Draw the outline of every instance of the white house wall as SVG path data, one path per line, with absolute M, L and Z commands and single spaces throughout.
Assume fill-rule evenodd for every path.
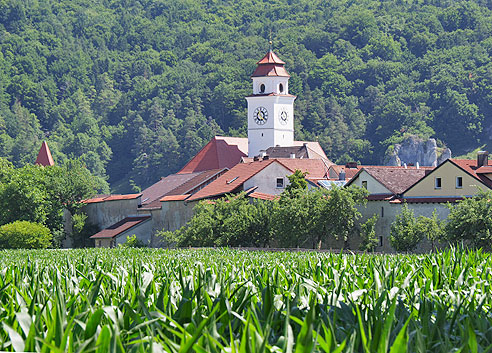
M 275 195 L 281 194 L 285 189 L 289 182 L 287 176 L 293 173 L 278 163 L 275 162 L 270 164 L 258 173 L 244 183 L 244 190 L 248 190 L 252 187 L 257 186 L 256 192 L 265 193 Z M 277 178 L 284 178 L 284 188 L 277 188 L 276 185 Z

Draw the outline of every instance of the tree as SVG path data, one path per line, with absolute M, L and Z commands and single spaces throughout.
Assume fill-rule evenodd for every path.
M 492 191 L 486 191 L 480 190 L 478 194 L 471 198 L 466 198 L 455 205 L 450 205 L 450 213 L 447 218 L 447 222 L 444 228 L 446 239 L 455 244 L 464 242 L 470 244 L 475 247 L 482 248 L 488 250 L 492 250 Z
M 285 191 L 290 192 L 297 189 L 302 190 L 303 190 L 307 189 L 307 185 L 308 185 L 306 180 L 305 177 L 308 173 L 307 172 L 303 172 L 300 170 L 296 169 L 293 174 L 287 176 L 287 177 L 289 181 L 289 185 L 286 186 Z
M 423 234 L 417 231 L 417 219 L 415 218 L 413 210 L 408 208 L 407 204 L 403 204 L 401 213 L 397 215 L 391 226 L 390 239 L 392 247 L 397 251 L 406 252 L 414 250 L 419 242 L 424 238 Z
M 362 241 L 359 248 L 360 250 L 364 251 L 373 252 L 376 247 L 378 243 L 378 239 L 376 236 L 375 226 L 379 215 L 375 214 L 365 222 L 366 223 L 361 224 L 361 235 Z
M 48 247 L 51 245 L 52 235 L 49 229 L 41 224 L 25 221 L 17 221 L 0 226 L 0 249 L 43 249 Z

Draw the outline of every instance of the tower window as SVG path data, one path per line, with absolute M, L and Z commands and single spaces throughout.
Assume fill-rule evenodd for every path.
M 265 86 L 266 85 L 262 84 L 260 86 L 260 93 L 264 93 L 265 91 Z
M 281 82 L 279 85 L 279 91 L 281 94 L 284 90 L 283 84 Z

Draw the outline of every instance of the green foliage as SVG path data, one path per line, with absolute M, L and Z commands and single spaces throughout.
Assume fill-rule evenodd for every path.
M 15 168 L 0 157 L 0 225 L 6 224 L 19 220 L 23 220 L 42 224 L 48 227 L 53 235 L 54 246 L 58 246 L 64 234 L 63 229 L 63 214 L 64 208 L 74 215 L 81 206 L 81 201 L 94 195 L 96 190 L 97 181 L 79 160 L 69 160 L 59 166 L 45 167 L 29 164 L 20 168 Z
M 285 189 L 287 192 L 291 192 L 294 190 L 298 189 L 302 190 L 306 190 L 308 185 L 306 180 L 305 177 L 308 173 L 307 172 L 303 172 L 300 170 L 296 169 L 294 173 L 290 175 L 287 176 L 287 177 L 289 181 L 289 185 L 287 185 Z
M 122 244 L 120 244 L 121 247 L 126 248 L 140 248 L 147 247 L 147 245 L 142 241 L 137 238 L 135 234 L 134 234 L 130 236 L 127 236 L 126 242 Z
M 378 239 L 376 235 L 375 226 L 378 220 L 378 215 L 376 214 L 360 225 L 361 229 L 361 243 L 359 249 L 363 251 L 372 252 L 376 247 L 378 243 Z
M 488 250 L 492 249 L 492 190 L 484 191 L 480 190 L 477 196 L 471 198 L 467 198 L 454 205 L 450 206 L 450 210 L 445 227 L 446 238 L 452 243 L 459 243 L 464 242 L 476 247 L 480 247 Z
M 251 91 L 250 76 L 258 59 L 266 52 L 268 34 L 272 30 L 274 49 L 286 63 L 291 76 L 290 91 L 297 96 L 295 111 L 297 140 L 318 140 L 331 159 L 342 162 L 357 160 L 368 164 L 381 162 L 388 144 L 409 133 L 425 137 L 436 136 L 459 155 L 479 145 L 490 143 L 490 112 L 492 108 L 492 41 L 492 10 L 488 1 L 410 1 L 384 2 L 373 0 L 354 2 L 313 0 L 262 2 L 146 1 L 131 2 L 82 0 L 75 3 L 64 0 L 27 4 L 17 1 L 0 1 L 0 154 L 19 166 L 33 162 L 42 140 L 47 137 L 56 161 L 79 157 L 100 183 L 108 182 L 123 191 L 146 186 L 179 169 L 215 134 L 246 136 L 246 97 Z
M 404 204 L 400 213 L 401 214 L 396 215 L 395 220 L 391 225 L 390 239 L 392 247 L 397 251 L 402 252 L 409 252 L 415 249 L 419 242 L 424 239 L 424 235 L 420 232 L 418 232 L 417 220 L 414 214 L 414 211 L 408 208 L 407 204 Z
M 490 351 L 492 322 L 488 309 L 492 304 L 490 293 L 491 279 L 487 274 L 492 266 L 492 257 L 485 252 L 456 249 L 425 255 L 406 255 L 338 254 L 322 252 L 253 252 L 224 249 L 176 250 L 118 248 L 114 249 L 40 250 L 3 250 L 0 259 L 1 302 L 3 314 L 0 318 L 0 350 L 24 352 L 189 352 L 349 352 L 485 352 Z
M 195 206 L 193 218 L 182 228 L 174 232 L 163 232 L 159 233 L 167 243 L 173 243 L 179 246 L 262 246 L 273 245 L 283 247 L 322 247 L 322 242 L 332 239 L 342 239 L 347 240 L 349 236 L 356 233 L 356 222 L 361 216 L 356 206 L 364 205 L 366 201 L 367 190 L 355 187 L 348 188 L 338 188 L 331 190 L 319 189 L 309 192 L 305 189 L 297 188 L 284 192 L 278 200 L 270 201 L 251 201 L 245 194 L 235 195 L 212 201 L 208 200 L 199 203 Z
M 0 249 L 43 249 L 47 248 L 51 245 L 52 235 L 49 229 L 41 224 L 25 221 L 17 221 L 0 226 Z
M 212 201 L 207 200 L 199 202 L 194 209 L 194 215 L 188 224 L 174 233 L 164 232 L 160 233 L 168 243 L 175 243 L 179 246 L 264 246 L 270 242 L 272 229 L 272 209 L 276 205 L 269 202 L 251 202 L 245 194 L 241 194 Z

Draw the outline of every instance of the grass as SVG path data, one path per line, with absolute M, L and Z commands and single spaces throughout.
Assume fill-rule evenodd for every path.
M 316 253 L 270 253 L 217 249 L 188 250 L 116 249 L 83 249 L 79 250 L 5 251 L 0 252 L 0 350 L 48 352 L 308 352 L 486 352 L 492 350 L 491 277 L 492 261 L 490 255 L 479 251 L 452 250 L 430 255 L 363 255 Z

